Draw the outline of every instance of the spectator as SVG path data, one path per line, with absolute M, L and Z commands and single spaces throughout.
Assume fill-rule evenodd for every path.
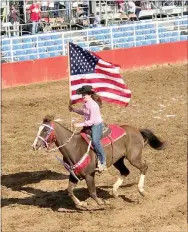
M 137 17 L 138 20 L 139 16 L 141 9 L 141 1 L 135 1 L 135 4 L 136 8 L 135 13 Z
M 47 0 L 41 0 L 41 7 L 42 11 L 47 11 L 48 5 L 48 4 Z
M 125 4 L 124 0 L 116 0 L 117 5 L 118 3 L 118 8 L 121 13 L 124 13 L 125 11 Z
M 54 0 L 49 0 L 49 6 L 48 4 L 49 8 L 50 12 L 49 11 L 49 16 L 50 18 L 54 18 Z
M 60 17 L 59 11 L 60 7 L 60 2 L 59 1 L 55 1 L 54 4 L 54 11 L 55 9 L 54 16 L 57 17 L 55 18 Z
M 83 11 L 86 12 L 86 16 L 88 16 L 89 4 L 89 0 L 83 0 Z
M 9 20 L 13 26 L 13 32 L 14 30 L 13 35 L 15 36 L 19 36 L 19 18 L 18 11 L 16 10 L 14 5 L 11 5 L 9 15 Z
M 129 0 L 127 4 L 128 14 L 128 15 L 131 14 L 135 14 L 136 10 L 136 6 L 134 2 L 131 0 Z
M 39 22 L 41 17 L 40 5 L 38 4 L 37 0 L 35 0 L 31 6 L 29 7 L 30 15 L 30 20 L 32 23 L 32 34 L 36 34 L 38 31 Z

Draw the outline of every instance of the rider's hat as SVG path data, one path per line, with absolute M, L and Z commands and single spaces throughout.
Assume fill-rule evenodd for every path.
M 86 86 L 83 86 L 80 88 L 76 90 L 76 94 L 90 94 L 88 95 L 93 94 L 96 92 L 92 89 L 92 86 L 88 85 L 84 85 Z

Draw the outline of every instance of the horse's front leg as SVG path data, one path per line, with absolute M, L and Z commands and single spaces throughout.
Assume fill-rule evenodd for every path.
M 69 180 L 68 193 L 68 194 L 71 198 L 75 204 L 75 206 L 79 208 L 80 207 L 87 208 L 87 202 L 81 201 L 75 196 L 73 191 L 76 186 L 78 182 L 79 181 L 75 180 L 70 174 Z
M 86 175 L 86 178 L 85 178 L 87 186 L 88 186 L 89 193 L 92 199 L 94 199 L 97 203 L 99 205 L 103 205 L 105 202 L 101 199 L 97 197 L 95 182 L 94 178 L 94 174 L 90 174 L 92 175 Z

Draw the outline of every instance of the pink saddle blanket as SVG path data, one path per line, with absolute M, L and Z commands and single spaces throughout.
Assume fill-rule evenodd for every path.
M 101 142 L 103 146 L 106 146 L 119 139 L 126 134 L 126 131 L 124 129 L 117 125 L 111 124 L 107 126 L 111 129 L 111 133 L 107 136 L 101 139 Z M 85 139 L 88 144 L 89 144 L 90 140 L 88 137 L 89 136 L 85 133 L 80 133 L 83 138 Z M 93 149 L 92 145 L 91 148 Z

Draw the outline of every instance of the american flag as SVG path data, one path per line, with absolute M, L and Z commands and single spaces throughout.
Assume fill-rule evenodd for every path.
M 82 100 L 82 96 L 76 94 L 76 90 L 84 85 L 91 85 L 97 94 L 105 101 L 122 105 L 127 106 L 131 98 L 131 91 L 127 87 L 124 82 L 120 74 L 119 70 L 119 66 L 109 63 L 103 60 L 97 55 L 78 46 L 70 42 L 69 45 L 69 53 L 70 75 L 70 83 L 71 99 L 73 104 L 74 104 Z

